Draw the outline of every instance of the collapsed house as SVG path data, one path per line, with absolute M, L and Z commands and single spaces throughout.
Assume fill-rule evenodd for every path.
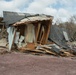
M 10 51 L 14 43 L 15 44 L 16 44 L 17 47 L 20 48 L 34 49 L 35 48 L 37 44 L 44 44 L 42 45 L 47 44 L 49 34 L 50 30 L 50 28 L 52 24 L 53 17 L 48 15 L 38 15 L 40 14 L 35 15 L 31 15 L 27 14 L 29 15 L 22 14 L 18 14 L 13 12 L 4 12 L 4 21 L 5 21 L 8 28 L 7 27 L 8 37 L 9 47 L 9 51 Z M 15 18 L 12 18 L 9 16 L 10 14 Z M 22 17 L 20 16 L 22 15 Z M 11 20 L 13 19 L 13 21 Z

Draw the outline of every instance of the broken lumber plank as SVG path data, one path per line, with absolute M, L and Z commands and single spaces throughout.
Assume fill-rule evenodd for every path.
M 41 50 L 45 51 L 45 52 L 50 54 L 53 55 L 57 55 L 57 54 L 53 52 L 48 50 L 48 49 L 41 48 L 38 50 Z
M 40 45 L 41 47 L 51 49 L 53 47 L 49 47 L 48 45 Z
M 35 48 L 37 49 L 42 48 L 50 49 L 53 48 L 47 45 L 39 45 Z
M 20 48 L 19 50 L 22 52 L 27 52 L 25 51 L 33 52 L 44 53 L 46 52 L 40 50 L 27 48 Z
M 51 45 L 40 45 L 40 48 L 44 48 L 49 50 L 58 54 L 60 53 L 60 47 L 58 45 L 54 44 L 49 44 Z

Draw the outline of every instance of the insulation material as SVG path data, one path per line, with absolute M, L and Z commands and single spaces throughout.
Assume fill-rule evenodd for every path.
M 33 43 L 35 40 L 35 28 L 33 24 L 29 24 L 28 26 L 27 24 L 27 33 L 24 34 L 26 34 L 25 39 L 26 42 L 29 43 Z

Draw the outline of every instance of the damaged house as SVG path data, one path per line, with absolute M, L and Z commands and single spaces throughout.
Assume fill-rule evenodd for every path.
M 28 52 L 40 54 L 48 54 L 57 56 L 61 55 L 59 56 L 74 56 L 76 53 L 76 46 L 73 47 L 71 44 L 70 39 L 69 41 L 69 37 L 66 30 L 55 25 L 52 25 L 52 23 L 53 17 L 49 15 L 40 14 L 36 14 L 22 13 L 12 12 L 4 11 L 3 14 L 3 21 L 5 24 L 7 34 L 7 38 L 6 38 L 8 42 L 9 43 L 7 43 L 6 42 L 4 46 L 4 44 L 0 43 L 1 44 L 5 47 L 7 47 L 5 46 L 7 44 L 7 46 L 9 49 L 6 50 L 11 51 L 13 48 L 16 49 L 20 50 L 22 52 Z
M 24 14 L 13 12 L 3 12 L 4 18 L 4 22 L 6 23 L 8 35 L 9 48 L 9 52 L 11 50 L 13 45 L 15 44 L 16 45 L 18 49 L 32 49 L 37 48 L 35 47 L 39 44 L 43 44 L 41 45 L 47 44 L 49 34 L 50 30 L 50 28 L 52 24 L 53 17 L 48 15 L 43 15 L 35 14 L 37 15 L 32 15 L 25 13 Z

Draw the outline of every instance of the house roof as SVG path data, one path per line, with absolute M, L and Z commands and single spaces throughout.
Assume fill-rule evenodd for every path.
M 24 13 L 12 12 L 7 11 L 3 11 L 3 15 L 4 19 L 3 21 L 7 24 L 6 25 L 12 24 L 18 21 L 19 21 L 29 15 L 30 14 Z
M 14 24 L 14 26 L 18 24 L 24 23 L 27 22 L 28 23 L 29 22 L 36 21 L 49 20 L 53 18 L 52 16 L 46 15 L 48 16 L 44 15 L 36 14 L 22 13 L 15 12 L 3 11 L 3 15 L 4 19 L 3 21 L 7 24 L 6 25 Z
M 13 23 L 13 26 L 17 26 L 23 24 L 25 24 L 33 22 L 41 21 L 48 20 L 52 20 L 54 18 L 52 16 L 42 15 L 37 15 L 39 16 L 28 17 L 23 19 L 18 22 L 17 21 L 14 25 Z

